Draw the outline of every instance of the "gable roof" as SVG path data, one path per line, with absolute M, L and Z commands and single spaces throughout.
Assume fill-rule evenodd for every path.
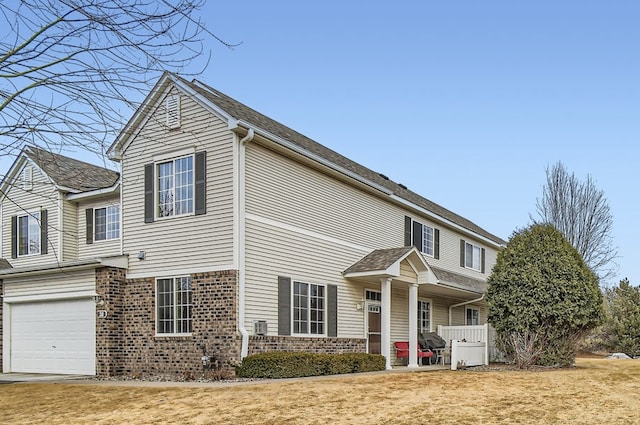
M 347 175 L 370 183 L 370 185 L 382 191 L 394 200 L 414 209 L 467 231 L 496 246 L 506 245 L 506 241 L 482 228 L 471 221 L 425 198 L 410 190 L 405 186 L 395 182 L 383 175 L 359 164 L 292 129 L 262 114 L 198 80 L 188 81 L 174 74 L 165 72 L 142 105 L 116 139 L 108 151 L 112 156 L 117 157 L 134 135 L 137 126 L 141 124 L 157 99 L 165 93 L 170 84 L 175 83 L 176 87 L 191 96 L 225 120 L 231 129 L 241 126 L 258 131 L 267 138 L 286 142 L 286 147 L 307 155 L 325 164 L 334 165 Z
M 31 160 L 60 188 L 82 192 L 110 187 L 118 181 L 119 173 L 105 168 L 74 159 L 33 146 L 28 146 L 23 151 L 26 156 Z
M 368 254 L 357 262 L 352 265 L 343 272 L 344 275 L 358 273 L 379 271 L 387 269 L 395 263 L 402 259 L 411 251 L 417 248 L 408 246 L 397 248 L 381 249 L 375 250 Z

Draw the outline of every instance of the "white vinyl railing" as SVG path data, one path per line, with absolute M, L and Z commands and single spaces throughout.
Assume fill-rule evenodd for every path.
M 451 350 L 451 340 L 463 341 L 473 343 L 480 342 L 485 343 L 485 358 L 489 361 L 499 361 L 503 358 L 501 353 L 495 348 L 495 330 L 487 324 L 482 325 L 464 326 L 446 326 L 438 325 L 437 332 L 447 343 L 447 347 Z

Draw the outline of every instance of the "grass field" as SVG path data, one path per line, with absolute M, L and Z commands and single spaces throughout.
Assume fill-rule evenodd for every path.
M 276 381 L 238 385 L 188 387 L 105 383 L 20 383 L 0 386 L 0 424 L 328 424 L 630 424 L 640 424 L 640 360 L 613 360 L 580 358 L 575 368 L 539 371 L 443 371 L 355 375 L 288 381 Z

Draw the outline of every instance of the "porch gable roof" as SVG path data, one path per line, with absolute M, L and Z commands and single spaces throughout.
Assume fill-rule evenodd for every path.
M 343 272 L 344 278 L 373 278 L 392 277 L 397 278 L 401 276 L 401 270 L 400 263 L 406 260 L 418 277 L 416 283 L 428 282 L 428 277 L 429 267 L 420 252 L 414 246 L 407 246 L 398 248 L 379 249 L 373 251 L 352 265 Z

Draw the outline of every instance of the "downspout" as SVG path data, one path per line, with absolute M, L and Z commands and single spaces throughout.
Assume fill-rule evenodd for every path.
M 245 150 L 246 144 L 252 141 L 254 137 L 254 130 L 249 128 L 247 135 L 239 140 L 239 152 L 238 159 L 239 165 L 238 188 L 238 229 L 239 233 L 238 242 L 238 266 L 239 270 L 238 285 L 239 296 L 238 299 L 238 328 L 241 335 L 241 359 L 244 359 L 248 354 L 249 334 L 245 326 L 245 235 Z
M 482 301 L 484 299 L 485 295 L 483 294 L 480 298 L 456 304 L 449 306 L 449 311 L 448 326 L 451 326 L 452 318 L 452 309 L 474 303 Z

